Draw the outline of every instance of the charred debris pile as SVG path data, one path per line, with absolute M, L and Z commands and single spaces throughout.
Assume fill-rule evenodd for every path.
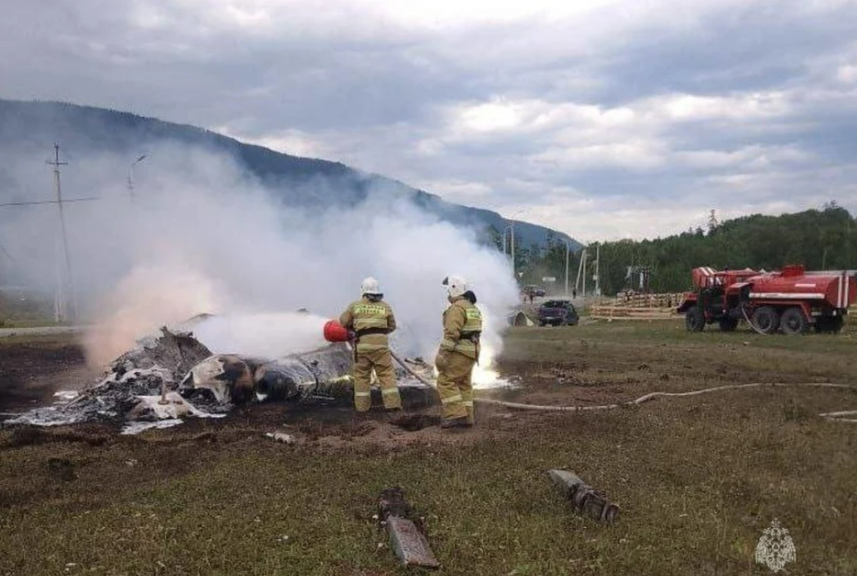
M 141 339 L 136 348 L 115 359 L 99 381 L 70 399 L 67 395 L 52 405 L 36 408 L 5 421 L 2 426 L 27 424 L 44 426 L 96 422 L 123 425 L 123 433 L 134 433 L 150 428 L 177 425 L 186 417 L 223 417 L 236 405 L 277 401 L 287 403 L 325 406 L 350 404 L 353 400 L 353 388 L 350 373 L 352 351 L 347 344 L 331 344 L 310 352 L 290 355 L 275 359 L 226 354 L 214 354 L 189 331 L 171 331 L 163 326 L 160 336 Z M 432 405 L 435 401 L 433 390 L 402 369 L 398 369 L 399 385 L 405 407 L 415 408 Z M 418 360 L 407 360 L 414 370 L 431 376 L 431 367 Z

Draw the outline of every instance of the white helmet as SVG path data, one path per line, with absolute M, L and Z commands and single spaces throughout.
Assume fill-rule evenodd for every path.
M 364 279 L 361 285 L 361 295 L 382 295 L 378 281 L 372 277 L 367 277 L 369 278 Z
M 456 298 L 462 296 L 467 290 L 466 280 L 463 277 L 455 275 L 450 275 L 444 279 L 442 284 L 447 287 L 448 296 L 451 298 Z

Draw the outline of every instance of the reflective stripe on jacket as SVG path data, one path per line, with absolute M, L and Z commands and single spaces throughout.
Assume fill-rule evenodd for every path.
M 340 324 L 346 328 L 354 331 L 357 335 L 357 351 L 388 349 L 388 334 L 396 329 L 396 321 L 391 307 L 385 302 L 381 300 L 374 302 L 366 297 L 349 305 L 340 317 Z
M 478 337 L 482 330 L 482 316 L 480 310 L 468 300 L 462 297 L 454 300 L 450 306 L 444 311 L 443 318 L 444 335 L 440 346 L 442 350 L 459 352 L 471 358 L 477 358 L 478 343 L 470 338 Z

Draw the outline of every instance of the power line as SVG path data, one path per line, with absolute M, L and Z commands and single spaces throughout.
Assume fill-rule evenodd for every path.
M 65 199 L 61 201 L 55 200 L 22 202 L 0 203 L 0 207 L 13 206 L 42 205 L 45 204 L 55 204 L 75 202 L 99 200 L 103 198 L 97 197 L 91 197 L 89 198 Z
M 6 249 L 1 243 L 0 245 L 0 252 L 1 252 L 12 262 L 17 262 L 17 261 Z

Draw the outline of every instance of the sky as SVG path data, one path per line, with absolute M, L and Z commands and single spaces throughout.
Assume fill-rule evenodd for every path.
M 286 153 L 331 159 L 397 179 L 462 204 L 482 207 L 558 229 L 583 242 L 662 236 L 705 225 L 712 208 L 720 220 L 750 213 L 778 214 L 821 206 L 832 199 L 857 215 L 857 4 L 850 0 L 559 0 L 408 0 L 126 0 L 41 0 L 4 0 L 0 26 L 0 97 L 65 101 L 112 108 L 204 127 Z

